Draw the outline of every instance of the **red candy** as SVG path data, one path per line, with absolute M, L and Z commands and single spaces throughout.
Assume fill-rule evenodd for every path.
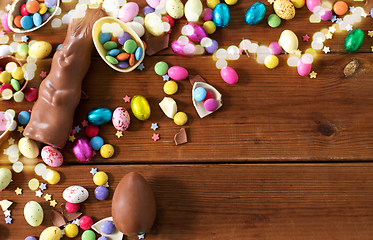
M 99 127 L 94 125 L 89 125 L 85 128 L 85 132 L 87 136 L 92 138 L 92 137 L 96 136 L 99 132 Z
M 162 17 L 162 21 L 165 22 L 164 20 L 166 20 L 163 18 L 166 18 L 168 23 L 169 23 L 171 28 L 174 26 L 174 22 L 175 22 L 173 18 L 171 16 L 167 15 L 166 15 Z
M 79 225 L 83 230 L 87 230 L 90 229 L 93 224 L 93 221 L 91 217 L 87 216 L 83 216 L 79 221 Z
M 206 97 L 205 97 L 203 101 L 202 99 L 202 103 L 205 103 L 205 101 L 211 98 L 214 99 L 215 98 L 213 93 L 210 91 L 206 90 Z
M 66 211 L 70 213 L 74 213 L 78 211 L 80 207 L 79 203 L 74 203 L 66 202 L 65 207 Z
M 20 11 L 21 15 L 24 16 L 28 16 L 29 14 L 28 10 L 27 12 L 26 4 L 22 4 Z
M 13 92 L 13 89 L 11 85 L 12 84 L 6 83 L 5 83 L 1 85 L 0 88 L 0 95 L 3 91 L 3 90 L 7 89 L 11 89 Z
M 36 100 L 38 96 L 38 91 L 34 88 L 28 88 L 25 92 L 25 99 L 30 102 L 31 102 Z

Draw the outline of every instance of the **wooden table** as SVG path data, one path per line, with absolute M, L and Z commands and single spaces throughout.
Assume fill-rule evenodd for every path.
M 157 209 L 156 222 L 145 239 L 371 239 L 373 219 L 373 153 L 372 149 L 373 123 L 373 92 L 371 51 L 372 39 L 366 34 L 363 46 L 355 53 L 347 53 L 343 47 L 347 31 L 334 33 L 332 39 L 324 41 L 331 51 L 327 54 L 318 49 L 312 68 L 317 74 L 317 78 L 301 77 L 295 68 L 286 65 L 288 55 L 281 53 L 279 66 L 271 70 L 244 55 L 239 60 L 227 62 L 238 72 L 239 80 L 236 85 L 229 85 L 223 81 L 212 57 L 208 54 L 187 58 L 176 56 L 170 48 L 144 59 L 145 69 L 121 74 L 108 67 L 94 50 L 90 69 L 83 83 L 83 90 L 89 98 L 81 100 L 74 118 L 74 126 L 80 126 L 89 111 L 96 107 L 107 107 L 113 110 L 120 106 L 130 109 L 130 104 L 123 101 L 123 97 L 141 95 L 148 99 L 152 112 L 151 117 L 143 122 L 136 119 L 131 112 L 131 125 L 122 138 L 117 138 L 115 129 L 110 123 L 100 127 L 100 136 L 115 148 L 115 155 L 108 160 L 97 155 L 87 164 L 79 163 L 72 151 L 73 142 L 68 142 L 61 151 L 64 157 L 64 164 L 56 169 L 62 176 L 58 185 L 48 185 L 46 192 L 59 203 L 63 203 L 62 190 L 71 185 L 80 185 L 88 189 L 91 195 L 81 206 L 81 211 L 96 221 L 111 215 L 111 197 L 121 178 L 130 171 L 139 172 L 148 180 L 155 194 Z M 155 74 L 153 67 L 160 60 L 174 66 L 183 66 L 193 75 L 198 74 L 222 93 L 224 105 L 221 109 L 203 119 L 199 118 L 192 104 L 191 84 L 187 80 L 178 82 L 180 90 L 173 96 L 180 111 L 187 113 L 189 120 L 185 126 L 189 143 L 176 146 L 172 138 L 181 129 L 164 115 L 158 104 L 165 96 L 162 77 Z M 299 37 L 299 49 L 303 51 L 310 47 L 313 34 L 331 26 L 333 22 L 309 23 L 310 12 L 306 6 L 297 10 L 294 20 L 282 21 L 280 27 L 273 29 L 266 23 L 268 15 L 274 12 L 272 6 L 266 1 L 267 11 L 265 19 L 256 26 L 248 26 L 244 20 L 245 11 L 256 1 L 239 0 L 237 4 L 229 7 L 232 17 L 228 28 L 218 30 L 210 37 L 218 41 L 220 47 L 238 46 L 242 39 L 249 39 L 265 46 L 279 39 L 281 32 L 286 29 L 292 30 Z M 0 239 L 23 239 L 29 235 L 39 236 L 43 229 L 52 225 L 49 216 L 51 208 L 48 202 L 38 196 L 26 186 L 31 177 L 46 182 L 34 173 L 34 164 L 42 162 L 42 158 L 32 159 L 20 157 L 25 166 L 22 173 L 13 173 L 13 182 L 0 195 L 0 200 L 7 199 L 14 202 L 11 207 L 13 224 L 0 220 Z M 49 25 L 29 34 L 30 40 L 44 40 L 52 43 L 54 51 L 65 37 L 67 25 L 54 29 Z M 109 200 L 99 201 L 92 195 L 95 188 L 90 171 L 92 167 L 109 174 Z M 44 209 L 45 219 L 40 227 L 30 227 L 23 218 L 23 206 L 29 200 L 38 201 Z M 36 77 L 29 85 L 37 88 L 42 80 L 39 74 L 43 71 L 50 72 L 51 57 L 37 61 Z M 13 109 L 18 112 L 31 109 L 33 104 L 29 102 L 2 101 L 0 110 Z M 343 73 L 344 66 L 354 57 L 362 63 L 355 74 L 346 78 Z M 181 34 L 181 27 L 187 22 L 185 18 L 176 21 L 169 40 L 175 41 Z M 369 33 L 373 19 L 369 16 L 353 26 Z M 62 16 L 75 6 L 75 0 L 71 3 L 61 3 Z M 6 156 L 0 155 L 1 167 L 12 168 Z M 23 188 L 23 194 L 18 196 L 13 191 L 18 187 Z M 146 4 L 146 0 L 137 0 L 141 11 Z M 363 6 L 364 2 L 349 2 L 349 6 Z M 17 140 L 22 136 L 19 132 L 13 132 L 12 137 Z M 1 153 L 10 145 L 6 141 L 0 148 Z M 155 131 L 150 128 L 152 123 L 158 123 L 159 128 Z M 157 142 L 151 138 L 155 132 L 161 137 Z M 312 38 L 303 43 L 302 38 L 306 33 Z M 1 10 L 11 1 L 0 1 Z M 75 137 L 86 137 L 82 131 Z

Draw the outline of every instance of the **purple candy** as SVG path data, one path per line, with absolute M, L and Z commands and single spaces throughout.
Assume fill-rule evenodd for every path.
M 215 52 L 218 48 L 218 43 L 217 41 L 212 39 L 212 44 L 210 46 L 206 46 L 205 49 L 207 52 L 211 54 Z
M 332 16 L 332 11 L 328 9 L 324 9 L 325 12 L 321 15 L 320 13 L 320 16 L 321 20 L 326 21 L 330 20 Z
M 203 9 L 203 10 L 200 17 L 205 21 L 207 21 L 212 20 L 213 16 L 213 10 L 209 8 L 207 8 Z
M 38 240 L 33 236 L 29 236 L 24 239 L 26 240 Z
M 146 15 L 155 11 L 155 9 L 150 6 L 146 6 L 145 8 L 144 6 L 143 13 L 145 17 Z
M 79 139 L 77 139 L 74 143 L 73 151 L 75 155 L 81 162 L 86 163 L 91 160 L 93 156 L 93 152 L 89 142 L 87 139 L 81 138 Z
M 373 7 L 370 11 L 370 14 L 373 19 Z
M 278 42 L 273 42 L 269 45 L 269 49 L 271 53 L 271 54 L 276 55 L 280 54 L 281 53 L 283 49 L 282 48 L 279 44 Z
M 97 239 L 99 240 L 109 240 L 107 237 L 103 236 L 102 236 Z
M 218 107 L 218 103 L 215 99 L 209 98 L 211 99 L 206 100 L 204 104 L 204 106 L 206 110 L 211 112 L 216 110 Z
M 124 44 L 127 40 L 131 39 L 131 35 L 129 33 L 125 32 L 124 32 L 118 36 L 118 41 L 121 45 L 125 45 Z
M 105 234 L 111 234 L 115 231 L 115 227 L 112 221 L 106 221 L 102 223 L 101 227 L 101 231 Z
M 106 187 L 102 186 L 98 186 L 95 190 L 94 192 L 95 196 L 98 200 L 105 200 L 107 197 L 109 193 L 108 189 Z
M 46 7 L 51 8 L 56 6 L 57 4 L 57 0 L 45 0 L 44 3 Z
M 117 65 L 119 68 L 127 68 L 129 65 L 130 64 L 126 61 L 119 61 Z
M 42 17 L 42 22 L 44 22 L 50 17 L 51 13 L 49 12 L 47 12 L 43 14 Z

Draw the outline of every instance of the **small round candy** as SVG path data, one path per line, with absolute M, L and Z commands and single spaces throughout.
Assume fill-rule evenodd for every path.
M 106 173 L 102 171 L 97 172 L 93 177 L 93 180 L 96 185 L 101 186 L 108 182 L 108 177 Z
M 21 19 L 20 23 L 22 28 L 25 29 L 31 29 L 33 26 L 33 21 L 31 17 L 29 16 L 23 16 Z
M 139 61 L 141 58 L 143 54 L 143 51 L 141 47 L 137 47 L 136 51 L 135 52 L 135 57 L 136 61 Z
M 123 50 L 128 53 L 134 53 L 137 47 L 137 45 L 135 41 L 131 39 L 130 39 L 126 41 L 123 46 Z
M 112 221 L 104 221 L 101 226 L 101 230 L 103 233 L 108 235 L 111 234 L 115 231 L 115 227 Z
M 106 187 L 102 186 L 98 186 L 95 190 L 94 193 L 95 193 L 95 197 L 99 200 L 104 200 L 108 197 L 109 193 L 109 191 Z
M 239 1 L 237 0 L 225 0 L 225 3 L 228 5 L 234 5 Z
M 85 133 L 87 136 L 92 138 L 96 136 L 99 132 L 99 127 L 95 125 L 90 124 L 86 126 L 85 129 Z
M 279 62 L 279 60 L 277 56 L 273 55 L 269 55 L 264 59 L 264 63 L 267 68 L 272 69 L 278 66 Z
M 98 240 L 109 240 L 107 237 L 103 236 L 102 236 L 97 239 Z
M 21 7 L 20 12 L 22 16 L 28 16 L 29 12 L 27 11 L 26 4 L 22 4 Z
M 109 41 L 110 41 L 111 37 L 111 34 L 109 33 L 102 33 L 101 31 L 99 38 L 100 43 L 103 44 Z
M 111 56 L 108 55 L 105 57 L 108 62 L 115 65 L 118 64 L 118 60 L 115 58 Z
M 87 230 L 83 232 L 81 239 L 84 240 L 96 240 L 96 236 L 94 232 L 95 231 L 89 230 Z M 80 222 L 79 223 L 80 225 Z
M 154 67 L 155 73 L 158 75 L 162 76 L 166 74 L 169 68 L 168 64 L 165 62 L 161 61 L 157 63 L 156 63 Z
M 77 203 L 66 202 L 65 207 L 66 211 L 70 213 L 74 213 L 78 211 L 80 207 L 80 205 L 81 204 Z
M 143 8 L 143 13 L 145 17 L 146 15 L 155 11 L 155 9 L 150 6 L 147 6 Z
M 120 50 L 118 49 L 113 49 L 109 51 L 108 50 L 107 55 L 114 57 L 116 57 L 119 53 L 120 55 Z
M 39 6 L 39 12 L 37 12 L 41 15 L 45 14 L 48 10 L 48 8 L 44 3 L 40 3 Z
M 101 149 L 100 148 L 104 145 L 104 141 L 101 137 L 97 136 L 95 136 L 90 140 L 90 144 L 92 148 L 93 149 L 97 151 Z
M 124 33 L 119 34 L 118 39 L 119 44 L 124 45 L 124 44 L 127 40 L 131 39 L 131 35 L 127 32 L 122 32 Z
M 104 42 L 103 46 L 105 49 L 109 51 L 109 50 L 114 49 L 118 47 L 118 44 L 116 42 L 112 41 L 109 41 L 105 43 Z
M 199 87 L 195 89 L 194 92 L 194 99 L 197 101 L 201 101 L 205 99 L 206 95 L 207 94 L 205 89 L 203 87 Z
M 27 11 L 30 13 L 35 13 L 39 11 L 39 3 L 35 0 L 29 0 L 28 2 L 27 0 L 26 7 Z
M 283 49 L 282 48 L 279 44 L 278 42 L 273 42 L 269 45 L 269 49 L 271 53 L 271 54 L 276 55 L 280 54 L 281 53 Z
M 10 83 L 12 87 L 15 91 L 19 91 L 20 89 L 20 85 L 19 81 L 18 81 L 15 79 L 11 79 L 11 82 Z
M 38 93 L 36 89 L 34 88 L 28 88 L 25 92 L 25 97 L 27 101 L 31 102 L 36 100 L 38 96 Z
M 30 119 L 31 114 L 27 111 L 21 111 L 18 116 L 18 120 L 21 125 L 27 125 Z
M 13 90 L 13 86 L 12 88 L 11 84 L 7 83 L 3 83 L 5 84 L 0 85 L 0 94 L 2 94 L 3 90 L 8 89 Z
M 60 175 L 57 171 L 53 170 L 50 170 L 46 177 L 47 182 L 50 184 L 57 184 L 60 180 Z
M 128 67 L 129 65 L 128 61 L 119 61 L 117 65 L 118 67 L 123 69 Z
M 20 23 L 22 16 L 23 15 L 17 15 L 14 19 L 13 21 L 15 26 L 19 27 L 17 28 L 22 28 L 21 24 Z
M 206 0 L 206 3 L 209 8 L 214 9 L 217 4 L 220 3 L 220 0 Z
M 268 25 L 273 28 L 274 28 L 278 27 L 281 23 L 281 18 L 276 14 L 271 14 L 268 18 Z
M 0 74 L 0 83 L 10 83 L 11 78 L 11 74 L 10 73 L 6 71 L 2 71 Z
M 34 13 L 32 17 L 33 23 L 34 25 L 38 27 L 39 26 L 42 24 L 42 18 L 40 14 L 38 13 Z
M 333 11 L 338 15 L 344 15 L 348 10 L 349 9 L 347 4 L 343 1 L 338 1 L 334 3 L 333 7 Z
M 204 8 L 200 16 L 200 19 L 201 17 L 204 21 L 208 21 L 212 20 L 213 12 L 214 11 L 210 8 Z
M 52 8 L 57 6 L 57 1 L 59 0 L 44 0 L 45 5 L 49 8 Z
M 216 30 L 216 26 L 214 22 L 210 20 L 205 22 L 204 22 L 203 26 L 202 26 L 206 33 L 209 34 L 213 34 Z
M 206 90 L 206 96 L 204 100 L 202 100 L 202 104 L 203 103 L 207 100 L 211 98 L 215 98 L 214 94 L 210 91 Z
M 216 40 L 212 39 L 212 44 L 210 45 L 205 47 L 205 50 L 209 53 L 211 54 L 215 52 L 216 50 L 217 52 L 218 46 L 218 42 Z
M 179 112 L 175 114 L 173 119 L 174 119 L 175 124 L 179 125 L 180 126 L 186 124 L 186 123 L 188 119 L 187 115 L 183 112 Z
M 207 111 L 211 111 L 211 112 L 216 110 L 218 107 L 218 102 L 214 99 L 209 99 L 205 101 L 204 106 Z
M 114 153 L 114 149 L 112 145 L 108 144 L 104 144 L 100 149 L 100 153 L 103 158 L 108 158 L 112 157 Z
M 65 234 L 68 238 L 73 238 L 77 236 L 79 232 L 79 229 L 77 225 L 73 224 L 69 224 L 64 228 Z
M 166 16 L 162 17 L 162 22 L 164 17 L 166 20 L 167 18 L 167 21 L 170 25 L 171 29 L 174 25 L 175 21 L 170 15 L 164 15 Z
M 83 216 L 79 221 L 79 225 L 83 230 L 87 230 L 90 229 L 93 224 L 93 221 L 91 217 L 87 216 Z
M 24 239 L 26 240 L 38 240 L 33 236 L 29 236 Z
M 166 94 L 171 95 L 175 94 L 177 92 L 178 88 L 178 84 L 174 81 L 170 80 L 171 81 L 167 81 L 164 85 L 163 89 Z

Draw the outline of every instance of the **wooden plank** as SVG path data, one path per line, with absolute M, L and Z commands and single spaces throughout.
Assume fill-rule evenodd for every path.
M 60 203 L 64 202 L 62 192 L 66 187 L 77 184 L 87 188 L 91 195 L 86 202 L 81 204 L 81 210 L 84 215 L 92 216 L 94 221 L 110 216 L 112 194 L 121 178 L 130 171 L 138 171 L 149 181 L 155 195 L 157 207 L 157 215 L 155 224 L 145 239 L 294 239 L 371 239 L 372 208 L 373 163 L 360 164 L 264 164 L 245 165 L 241 164 L 207 165 L 99 165 L 62 167 L 58 169 L 62 174 L 61 183 L 49 186 L 44 192 L 49 194 Z M 13 181 L 5 191 L 1 192 L 1 199 L 8 199 L 15 203 L 11 206 L 13 221 L 11 225 L 0 222 L 2 239 L 22 239 L 29 235 L 39 235 L 42 230 L 51 225 L 48 215 L 51 208 L 44 199 L 36 197 L 34 192 L 27 188 L 28 180 L 35 177 L 44 182 L 41 178 L 35 175 L 30 164 L 22 173 L 14 174 Z M 89 172 L 91 167 L 96 167 L 109 175 L 109 200 L 99 201 L 92 195 L 95 187 Z M 25 221 L 23 215 L 24 204 L 31 200 L 40 202 L 45 212 L 45 219 L 40 227 L 30 227 Z M 16 187 L 23 187 L 23 195 L 18 196 L 13 192 Z

